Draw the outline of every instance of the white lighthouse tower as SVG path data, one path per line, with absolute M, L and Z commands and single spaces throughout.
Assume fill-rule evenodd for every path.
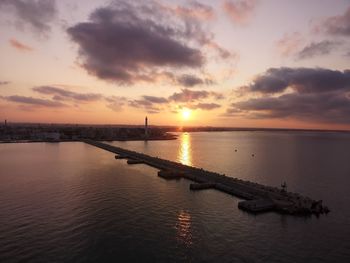
M 148 139 L 148 119 L 146 115 L 145 120 L 145 139 Z

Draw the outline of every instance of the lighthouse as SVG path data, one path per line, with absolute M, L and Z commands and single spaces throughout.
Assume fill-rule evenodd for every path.
M 145 120 L 145 139 L 148 139 L 148 119 L 146 115 Z

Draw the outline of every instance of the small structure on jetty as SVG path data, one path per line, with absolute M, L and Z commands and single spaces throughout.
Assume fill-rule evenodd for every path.
M 217 173 L 171 161 L 129 150 L 103 143 L 91 140 L 82 140 L 86 143 L 114 153 L 118 155 L 117 159 L 122 158 L 127 158 L 129 164 L 143 163 L 153 167 L 159 169 L 158 176 L 168 180 L 185 178 L 197 183 L 189 185 L 191 190 L 210 189 L 215 189 L 248 201 L 242 201 L 238 203 L 238 207 L 249 212 L 256 213 L 260 212 L 273 211 L 294 215 L 308 215 L 315 214 L 317 215 L 330 212 L 328 208 L 322 204 L 322 200 L 317 201 L 305 196 L 300 195 L 296 193 L 288 192 L 279 188 L 267 186 L 248 181 L 244 181 L 237 178 L 230 177 Z

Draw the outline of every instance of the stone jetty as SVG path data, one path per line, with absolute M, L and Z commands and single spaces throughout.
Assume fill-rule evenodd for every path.
M 215 189 L 216 185 L 215 183 L 191 183 L 190 186 L 190 190 L 200 190 L 211 189 Z
M 190 190 L 211 189 L 215 189 L 245 200 L 238 203 L 238 207 L 243 210 L 253 213 L 257 213 L 270 211 L 274 211 L 294 215 L 309 215 L 313 214 L 317 215 L 330 212 L 327 206 L 323 205 L 322 200 L 314 200 L 308 197 L 296 193 L 288 192 L 283 189 L 275 187 L 267 186 L 248 181 L 241 180 L 237 178 L 230 177 L 217 173 L 171 161 L 128 150 L 97 141 L 89 140 L 82 140 L 86 143 L 117 154 L 116 158 L 127 158 L 129 164 L 143 163 L 153 167 L 159 169 L 158 176 L 168 180 L 185 178 L 196 183 L 190 185 Z

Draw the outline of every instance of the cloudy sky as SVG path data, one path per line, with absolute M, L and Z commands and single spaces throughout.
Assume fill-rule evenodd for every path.
M 100 0 L 91 1 L 75 0 L 0 0 L 0 118 L 15 122 L 88 123 L 101 124 L 141 124 L 146 114 L 155 125 L 200 125 L 221 126 L 350 129 L 350 0 L 224 0 L 168 1 L 164 0 L 144 1 Z M 185 121 L 182 115 L 183 110 L 191 111 L 191 117 Z

